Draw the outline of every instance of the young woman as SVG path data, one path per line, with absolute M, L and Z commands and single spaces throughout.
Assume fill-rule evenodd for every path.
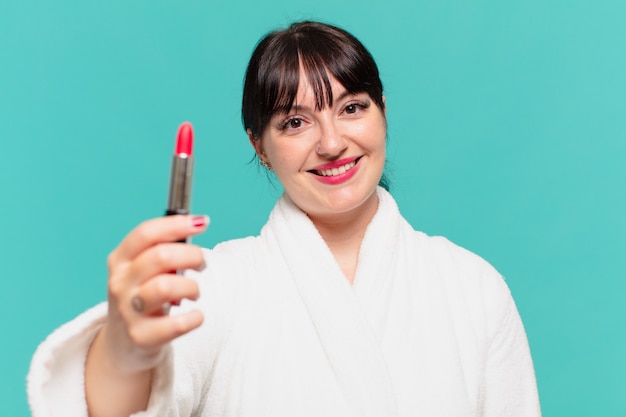
M 275 173 L 285 189 L 259 236 L 225 242 L 210 250 L 173 242 L 207 229 L 206 216 L 173 216 L 146 221 L 131 232 L 109 256 L 109 301 L 85 313 L 56 331 L 40 348 L 33 359 L 29 384 L 30 403 L 34 415 L 93 416 L 275 416 L 522 416 L 540 416 L 533 367 L 523 326 L 509 291 L 499 274 L 481 258 L 443 239 L 417 232 L 405 221 L 384 185 L 386 126 L 385 99 L 376 64 L 362 44 L 345 30 L 315 22 L 300 22 L 265 37 L 256 47 L 246 73 L 242 111 L 246 133 L 262 165 Z M 166 314 L 161 306 L 171 301 L 190 300 Z M 194 270 L 185 279 L 168 272 L 179 269 Z

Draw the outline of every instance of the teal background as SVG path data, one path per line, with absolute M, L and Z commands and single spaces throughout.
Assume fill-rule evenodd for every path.
M 535 363 L 544 416 L 626 416 L 626 275 L 624 257 L 626 245 L 626 2 L 617 0 L 429 1 L 207 1 L 0 1 L 0 222 L 2 279 L 0 299 L 2 381 L 0 416 L 26 416 L 25 376 L 35 347 L 55 328 L 106 296 L 106 255 L 137 222 L 161 214 L 165 206 L 170 160 L 176 128 L 183 120 L 193 121 L 197 139 L 193 208 L 212 217 L 212 226 L 195 242 L 209 246 L 223 240 L 258 233 L 281 189 L 250 161 L 253 154 L 240 123 L 239 108 L 244 67 L 257 40 L 269 30 L 303 18 L 320 19 L 347 28 L 365 43 L 379 63 L 388 103 L 389 167 L 395 196 L 404 215 L 418 229 L 445 236 L 486 258 L 506 276 L 525 323 Z

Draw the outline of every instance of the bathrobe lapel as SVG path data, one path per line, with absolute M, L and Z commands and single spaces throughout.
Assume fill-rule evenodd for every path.
M 317 334 L 353 415 L 361 417 L 374 416 L 392 417 L 397 415 L 393 392 L 386 366 L 380 350 L 380 342 L 367 311 L 363 309 L 362 302 L 346 279 L 327 246 L 308 217 L 284 195 L 272 213 L 268 225 L 268 236 L 285 261 L 301 298 L 315 327 Z M 374 246 L 362 250 L 361 256 L 368 257 L 367 261 L 359 265 L 356 279 L 364 281 L 359 284 L 365 296 L 375 289 L 374 280 L 388 266 L 382 265 L 392 260 L 394 254 L 388 254 L 380 259 Z
M 406 265 L 398 261 L 399 251 L 398 241 L 400 232 L 400 225 L 404 220 L 400 215 L 396 203 L 387 192 L 378 188 L 379 204 L 378 210 L 367 229 L 360 250 L 358 267 L 353 285 L 353 290 L 380 345 L 384 335 L 384 331 L 387 321 L 387 314 L 392 302 L 392 287 L 398 276 L 404 276 L 397 270 Z

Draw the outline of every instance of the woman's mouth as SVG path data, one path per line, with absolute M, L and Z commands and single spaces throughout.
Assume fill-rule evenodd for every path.
M 338 185 L 346 182 L 356 175 L 359 170 L 360 166 L 359 162 L 362 156 L 357 158 L 348 158 L 319 166 L 315 169 L 307 171 L 314 174 L 314 178 L 321 183 L 329 185 Z
M 335 176 L 343 174 L 348 171 L 355 167 L 361 157 L 360 157 L 338 166 L 331 167 L 318 169 L 308 171 L 316 175 L 324 177 Z

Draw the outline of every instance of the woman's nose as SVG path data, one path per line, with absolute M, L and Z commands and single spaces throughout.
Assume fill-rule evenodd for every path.
M 316 153 L 321 156 L 329 157 L 329 156 L 333 157 L 341 154 L 347 147 L 347 140 L 333 121 L 326 121 L 325 123 L 321 123 L 320 136 L 316 148 Z

